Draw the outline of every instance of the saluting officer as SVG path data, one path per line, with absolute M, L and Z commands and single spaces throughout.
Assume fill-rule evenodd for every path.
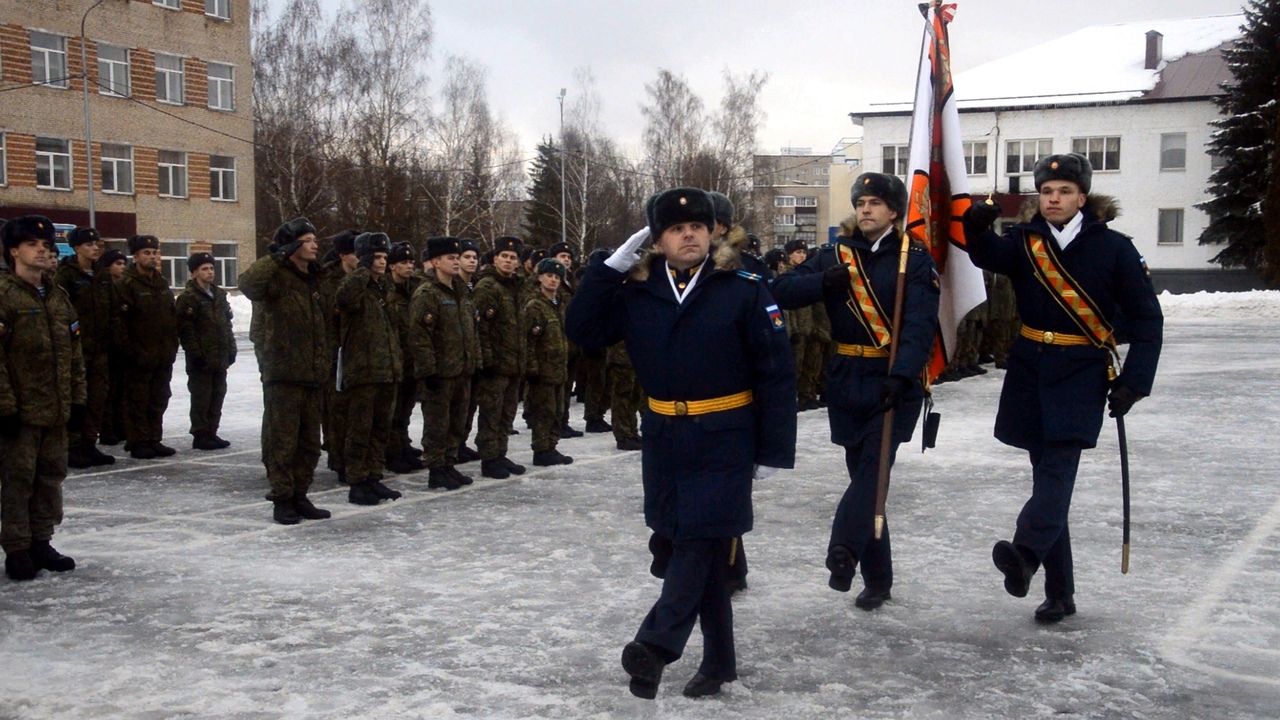
M 473 298 L 479 319 L 480 368 L 478 386 L 479 428 L 476 441 L 481 460 L 481 473 L 486 477 L 500 479 L 525 473 L 525 469 L 508 458 L 509 437 L 519 400 L 519 386 L 522 375 L 524 346 L 517 301 L 521 280 L 516 274 L 522 242 L 516 237 L 502 236 L 494 241 L 493 264 L 482 269 L 478 275 Z
M 124 395 L 127 448 L 133 458 L 146 459 L 172 456 L 177 451 L 162 443 L 164 415 L 171 397 L 172 371 L 179 345 L 175 299 L 168 281 L 161 272 L 162 259 L 159 239 L 152 235 L 133 235 L 127 242 L 134 261 L 116 286 L 117 301 L 112 320 L 116 341 L 126 359 Z
M 630 691 L 638 697 L 655 698 L 664 667 L 681 656 L 694 626 L 700 619 L 704 640 L 702 663 L 682 692 L 691 698 L 713 694 L 737 677 L 733 634 L 730 580 L 737 539 L 752 528 L 751 483 L 794 464 L 796 425 L 795 369 L 780 312 L 760 276 L 741 270 L 740 252 L 724 244 L 712 255 L 711 230 L 715 221 L 712 200 L 699 188 L 673 188 L 650 198 L 645 209 L 649 228 L 636 233 L 611 256 L 593 262 L 568 312 L 568 335 L 584 347 L 602 348 L 624 339 L 642 389 L 649 398 L 644 418 L 642 461 L 646 523 L 656 535 L 673 540 L 661 595 L 622 654 L 622 666 L 631 677 Z M 638 262 L 634 252 L 653 230 L 656 254 Z
M 190 432 L 193 437 L 193 449 L 214 450 L 229 447 L 231 443 L 217 436 L 226 392 L 228 367 L 234 364 L 237 350 L 232 325 L 233 314 L 226 291 L 214 283 L 214 257 L 206 251 L 190 255 L 188 262 L 191 277 L 177 301 L 179 339 L 184 350 L 190 398 Z
M 114 464 L 115 458 L 97 449 L 98 435 L 105 416 L 110 385 L 109 352 L 111 325 L 112 290 L 110 277 L 95 272 L 95 264 L 103 252 L 104 245 L 97 230 L 91 227 L 78 227 L 67 234 L 67 241 L 74 251 L 74 255 L 61 259 L 54 278 L 72 299 L 80 325 L 80 339 L 85 366 L 88 403 L 85 419 L 79 436 L 69 439 L 68 465 L 77 468 Z
M 1112 417 L 1120 417 L 1151 391 L 1162 343 L 1163 316 L 1145 263 L 1130 238 L 1107 227 L 1115 212 L 1109 197 L 1090 195 L 1092 168 L 1087 157 L 1074 153 L 1044 157 L 1033 168 L 1039 211 L 1029 222 L 1014 225 L 1000 238 L 991 229 L 999 207 L 983 203 L 971 206 L 963 221 L 971 258 L 979 267 L 1010 277 L 1023 326 L 1010 354 L 995 424 L 995 437 L 1003 443 L 1029 451 L 1032 468 L 1032 494 L 1019 515 L 1012 541 L 1000 541 L 993 547 L 993 561 L 1004 576 L 1005 590 L 1015 597 L 1026 597 L 1034 573 L 1044 565 L 1046 600 L 1035 610 L 1035 620 L 1052 624 L 1076 612 L 1068 513 L 1081 450 L 1096 446 L 1106 405 Z M 1116 341 L 1112 322 L 1122 313 L 1130 345 L 1122 371 L 1114 365 Z
M 880 173 L 864 173 L 855 180 L 850 194 L 855 214 L 844 222 L 834 245 L 824 247 L 793 271 L 775 279 L 773 291 L 782 307 L 796 307 L 824 301 L 838 351 L 828 367 L 828 407 L 832 442 L 843 447 L 850 483 L 836 511 L 825 564 L 831 573 L 829 587 L 847 593 L 860 563 L 865 587 L 855 600 L 856 607 L 871 611 L 890 599 L 893 579 L 889 528 L 885 525 L 881 539 L 874 539 L 874 516 L 884 412 L 894 408 L 890 464 L 899 444 L 910 439 L 924 400 L 920 377 L 930 357 L 937 324 L 939 290 L 934 262 L 923 244 L 910 244 L 901 326 L 892 327 L 902 239 L 899 222 L 906 214 L 907 192 L 900 178 Z M 897 351 L 892 368 L 889 364 L 889 347 L 896 333 Z

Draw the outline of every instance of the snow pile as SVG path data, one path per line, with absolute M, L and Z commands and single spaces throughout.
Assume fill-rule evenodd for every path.
M 1280 320 L 1280 291 L 1214 292 L 1202 292 L 1174 295 L 1167 291 L 1158 296 L 1166 320 Z
M 233 332 L 238 333 L 248 333 L 250 327 L 250 323 L 252 310 L 252 304 L 248 298 L 237 292 L 229 295 L 229 300 L 233 313 Z

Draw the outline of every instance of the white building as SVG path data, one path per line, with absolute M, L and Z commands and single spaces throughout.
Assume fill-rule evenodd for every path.
M 1024 196 L 1035 192 L 1031 169 L 1040 156 L 1075 151 L 1088 155 L 1094 167 L 1093 192 L 1117 198 L 1122 214 L 1110 226 L 1131 236 L 1152 269 L 1157 288 L 1176 291 L 1237 288 L 1258 282 L 1253 274 L 1225 271 L 1209 261 L 1222 247 L 1199 245 L 1198 238 L 1209 218 L 1194 206 L 1209 199 L 1206 190 L 1217 159 L 1207 153 L 1212 121 L 1220 117 L 1213 99 L 1230 76 L 1220 51 L 1241 34 L 1243 14 L 1093 26 L 954 76 L 972 195 L 983 197 L 993 193 L 1008 217 L 1015 216 Z M 851 113 L 854 124 L 862 127 L 864 167 L 906 176 L 911 102 L 872 103 Z

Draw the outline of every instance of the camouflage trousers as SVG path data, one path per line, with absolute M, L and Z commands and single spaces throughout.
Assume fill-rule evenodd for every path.
M 300 384 L 272 382 L 264 384 L 263 445 L 263 459 L 271 489 L 265 499 L 274 501 L 306 494 L 313 481 L 315 468 L 320 456 L 320 444 L 323 390 L 318 387 Z
M 86 379 L 86 411 L 82 430 L 78 437 L 68 439 L 73 443 L 77 443 L 83 447 L 91 447 L 97 444 L 99 431 L 103 428 L 108 411 L 108 401 L 111 379 L 109 357 L 105 352 L 97 354 L 85 354 L 84 360 Z
M 535 452 L 555 449 L 558 443 L 560 427 L 562 427 L 560 409 L 565 403 L 565 385 L 558 383 L 526 382 L 526 393 L 525 402 L 532 430 L 532 439 L 531 448 Z
M 409 427 L 411 423 L 413 412 L 417 405 L 417 381 L 411 378 L 401 382 L 397 387 L 396 398 L 392 416 L 391 435 L 386 447 L 385 458 L 390 460 L 404 454 L 411 445 L 411 439 L 409 435 Z
M 348 405 L 349 394 L 337 391 L 333 381 L 327 384 L 323 394 L 323 408 L 322 421 L 324 442 L 327 448 L 328 467 L 336 472 L 346 472 L 345 454 Z
M 983 331 L 983 323 L 972 311 L 960 324 L 957 328 L 955 353 L 953 353 L 948 368 L 966 367 L 977 364 Z
M 519 399 L 519 381 L 518 377 L 496 374 L 486 377 L 479 377 L 477 398 L 479 409 L 479 428 L 476 438 L 476 445 L 483 461 L 507 456 L 511 431 Z
M 479 407 L 480 374 L 475 372 L 472 376 L 469 394 L 469 400 L 466 415 L 464 432 L 462 436 L 464 444 L 469 437 L 474 427 L 474 423 Z
M 804 336 L 792 336 L 790 339 L 793 355 L 798 372 L 797 383 L 797 390 L 798 400 L 802 403 L 807 400 L 816 398 L 811 387 L 807 389 L 803 386 L 799 372 L 804 368 L 808 346 L 808 338 Z M 806 390 L 810 394 L 806 397 Z
M 130 443 L 162 441 L 163 434 L 163 418 L 171 397 L 172 362 L 151 370 L 129 368 L 125 370 L 125 384 L 123 395 L 126 438 Z
M 798 395 L 801 400 L 816 400 L 820 393 L 821 387 L 821 378 L 828 351 L 829 343 L 812 336 L 806 342 L 803 360 L 803 366 L 798 368 Z
M 997 363 L 1003 364 L 1007 362 L 1009 354 L 1015 341 L 1020 334 L 1021 324 L 1017 318 L 1012 320 L 988 320 L 983 332 L 981 347 L 982 351 L 990 354 Z
M 118 438 L 123 437 L 125 431 L 123 394 L 125 361 L 114 353 L 108 353 L 108 382 L 106 392 L 105 408 L 100 417 L 99 436 L 107 435 Z M 89 389 L 90 394 L 94 391 Z
M 16 439 L 0 435 L 0 543 L 5 553 L 28 549 L 33 541 L 49 540 L 63 517 L 62 483 L 67 473 L 67 434 L 62 424 L 51 428 L 22 425 Z
M 606 359 L 602 353 L 596 354 L 584 353 L 579 360 L 577 368 L 577 381 L 583 392 L 584 404 L 584 418 L 586 422 L 603 421 L 610 406 L 610 401 Z
M 615 364 L 609 366 L 610 381 L 612 386 L 611 405 L 611 418 L 614 436 L 617 440 L 640 437 L 637 416 L 644 401 L 644 395 L 636 379 L 633 367 L 629 365 Z
M 396 385 L 392 383 L 371 383 L 345 387 L 341 394 L 346 397 L 348 431 L 345 442 L 344 457 L 348 481 L 353 485 L 362 483 L 372 476 L 382 476 L 384 469 L 385 450 L 390 438 L 392 417 L 396 399 Z
M 460 375 L 450 378 L 440 378 L 440 389 L 433 391 L 420 383 L 417 393 L 422 404 L 424 419 L 424 432 L 422 440 L 423 453 L 422 460 L 428 469 L 456 465 L 458 448 L 466 438 L 466 416 L 470 399 L 472 375 Z
M 197 438 L 216 435 L 220 425 L 223 404 L 227 391 L 227 370 L 211 371 L 187 369 L 187 385 L 190 395 L 190 434 Z

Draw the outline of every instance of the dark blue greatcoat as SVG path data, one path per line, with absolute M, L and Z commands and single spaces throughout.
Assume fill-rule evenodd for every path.
M 1102 425 L 1108 387 L 1108 351 L 1092 346 L 1053 346 L 1018 337 L 1011 352 L 996 419 L 995 437 L 1007 445 L 1027 449 L 1046 443 L 1067 443 L 1094 448 Z M 1145 396 L 1151 392 L 1162 343 L 1163 316 L 1144 261 L 1128 237 L 1107 227 L 1106 221 L 1114 218 L 1114 209 L 1103 195 L 1089 199 L 1080 232 L 1058 255 L 1063 270 L 1076 281 L 1078 288 L 1093 300 L 1104 318 L 1114 319 L 1123 312 L 1129 349 L 1118 381 Z M 1038 233 L 1058 250 L 1047 221 L 1038 213 L 1028 222 L 1014 225 L 1001 237 L 990 231 L 968 239 L 971 260 L 980 267 L 1010 277 L 1016 296 L 1021 323 L 1034 330 L 1079 335 L 1082 331 L 1037 278 L 1026 245 L 1027 233 Z
M 930 357 L 936 332 L 940 290 L 934 263 L 925 246 L 913 243 L 909 254 L 903 314 L 894 366 L 890 370 L 888 358 L 868 358 L 834 355 L 827 363 L 827 394 L 832 442 L 850 448 L 882 430 L 883 416 L 873 411 L 880 405 L 886 377 L 891 374 L 913 379 L 913 386 L 895 412 L 893 438 L 896 444 L 910 440 L 924 400 L 919 378 Z M 824 300 L 835 342 L 871 346 L 875 340 L 853 313 L 860 312 L 847 294 L 839 298 L 824 298 L 822 288 L 823 272 L 840 263 L 835 245 L 827 245 L 792 272 L 775 278 L 771 291 L 784 309 L 795 309 Z M 891 324 L 902 235 L 896 230 L 884 239 L 873 254 L 870 242 L 857 228 L 846 225 L 836 243 L 851 248 L 862 256 L 872 290 L 884 311 L 886 324 Z
M 668 417 L 644 408 L 642 416 L 643 451 L 642 456 L 646 524 L 656 533 L 677 540 L 737 537 L 752 529 L 751 489 L 754 464 L 787 469 L 794 467 L 796 428 L 796 369 L 781 316 L 764 280 L 740 269 L 738 253 L 727 246 L 717 248 L 682 304 L 677 302 L 661 257 L 648 256 L 629 274 L 617 272 L 597 257 L 588 269 L 567 312 L 566 331 L 570 340 L 585 349 L 605 348 L 623 339 L 640 385 L 648 397 L 664 401 L 706 400 L 752 390 L 755 401 L 748 407 L 696 416 Z

